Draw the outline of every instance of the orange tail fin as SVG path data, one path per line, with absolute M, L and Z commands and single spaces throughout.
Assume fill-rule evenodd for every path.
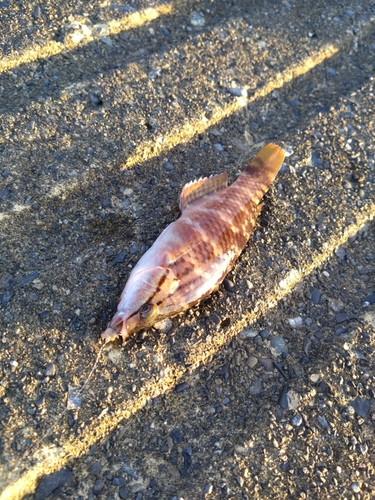
M 282 165 L 285 155 L 285 151 L 280 147 L 272 143 L 270 143 L 261 150 L 250 162 L 245 168 L 244 173 L 256 178 L 268 185 L 273 181 Z

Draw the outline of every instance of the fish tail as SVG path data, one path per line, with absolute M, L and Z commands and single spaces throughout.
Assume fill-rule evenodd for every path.
M 268 188 L 276 176 L 283 163 L 285 152 L 282 148 L 272 143 L 270 143 L 261 150 L 249 163 L 244 169 L 244 173 L 251 177 L 255 181 L 259 182 Z

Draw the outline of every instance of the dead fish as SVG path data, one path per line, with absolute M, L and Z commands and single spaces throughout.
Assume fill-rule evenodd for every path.
M 227 172 L 189 183 L 183 188 L 179 202 L 181 216 L 164 230 L 147 252 L 141 258 L 132 271 L 121 296 L 116 313 L 101 336 L 107 343 L 120 336 L 125 340 L 133 333 L 150 326 L 161 319 L 172 316 L 194 306 L 216 289 L 233 266 L 246 244 L 254 227 L 256 219 L 261 209 L 260 201 L 269 188 L 283 162 L 285 152 L 278 145 L 270 144 L 261 150 L 245 168 L 236 181 L 228 187 Z

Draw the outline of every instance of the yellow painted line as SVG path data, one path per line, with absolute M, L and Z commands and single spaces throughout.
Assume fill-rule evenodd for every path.
M 190 141 L 196 134 L 200 134 L 236 112 L 246 105 L 268 95 L 285 84 L 305 74 L 326 60 L 338 53 L 339 48 L 333 45 L 327 45 L 316 53 L 297 64 L 289 66 L 285 71 L 276 75 L 265 84 L 263 88 L 255 92 L 251 96 L 235 98 L 232 102 L 223 108 L 219 107 L 213 109 L 212 116 L 210 119 L 202 118 L 188 122 L 174 130 L 169 134 L 156 140 L 142 143 L 137 147 L 135 152 L 128 158 L 123 168 L 126 169 L 156 156 L 165 151 L 169 150 L 178 145 Z
M 59 54 L 64 51 L 71 50 L 88 43 L 93 40 L 99 39 L 105 36 L 115 35 L 121 32 L 142 26 L 146 23 L 156 19 L 160 16 L 165 15 L 170 15 L 173 10 L 173 4 L 169 3 L 152 8 L 147 8 L 141 11 L 125 15 L 121 19 L 114 20 L 96 25 L 98 28 L 103 27 L 102 32 L 100 29 L 96 30 L 94 25 L 92 30 L 85 32 L 83 38 L 79 38 L 79 29 L 70 36 L 68 35 L 63 43 L 51 40 L 42 45 L 36 45 L 29 48 L 20 54 L 16 54 L 8 58 L 3 58 L 0 62 L 0 73 L 8 71 L 23 64 L 31 63 L 39 59 L 46 59 Z
M 105 415 L 88 426 L 78 439 L 68 437 L 69 441 L 64 443 L 60 447 L 46 446 L 37 451 L 32 458 L 29 454 L 19 458 L 19 462 L 26 471 L 21 476 L 14 468 L 12 472 L 13 476 L 7 480 L 8 484 L 0 495 L 0 500 L 17 500 L 28 494 L 32 494 L 35 491 L 39 477 L 65 467 L 70 460 L 87 453 L 91 446 L 114 430 L 122 421 L 129 418 L 144 407 L 148 399 L 164 394 L 173 389 L 178 381 L 187 373 L 180 365 L 169 365 L 164 371 L 165 375 L 163 379 L 149 382 L 145 384 L 134 398 L 126 401 L 112 415 Z M 189 372 L 210 360 L 228 341 L 236 336 L 242 329 L 258 319 L 266 313 L 291 292 L 297 283 L 313 272 L 331 257 L 338 247 L 346 242 L 348 238 L 360 230 L 365 223 L 375 218 L 375 203 L 372 203 L 356 215 L 356 222 L 345 228 L 343 234 L 339 231 L 333 233 L 322 248 L 311 255 L 311 259 L 304 269 L 295 270 L 284 280 L 268 292 L 267 298 L 259 299 L 253 311 L 245 315 L 224 335 L 209 336 L 205 338 L 204 347 L 201 343 L 191 346 L 187 364 L 191 364 Z M 5 478 L 4 471 L 2 475 Z

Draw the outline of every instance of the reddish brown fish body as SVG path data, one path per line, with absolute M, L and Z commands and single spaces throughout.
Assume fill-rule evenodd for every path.
M 233 184 L 227 188 L 227 173 L 221 174 L 186 185 L 180 196 L 181 217 L 168 226 L 135 266 L 123 291 L 117 313 L 101 336 L 108 341 L 120 334 L 125 339 L 132 333 L 142 328 L 147 327 L 161 319 L 178 313 L 192 306 L 210 294 L 225 277 L 244 248 L 249 238 L 260 210 L 260 201 L 269 188 L 283 162 L 284 152 L 281 148 L 273 144 L 269 144 L 251 161 Z

